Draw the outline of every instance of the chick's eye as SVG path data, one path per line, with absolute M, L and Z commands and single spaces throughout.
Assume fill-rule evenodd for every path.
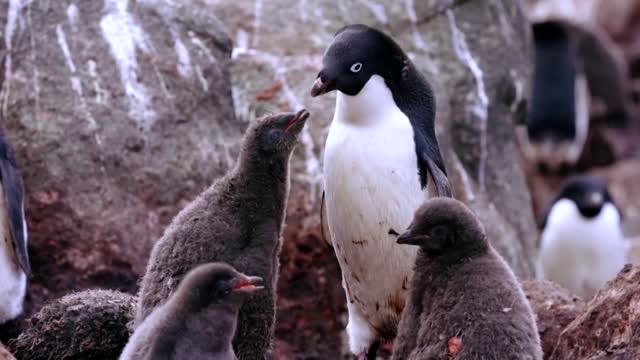
M 268 134 L 268 142 L 271 144 L 275 143 L 280 139 L 282 132 L 281 130 L 277 129 L 272 129 Z
M 448 236 L 449 231 L 447 227 L 440 225 L 438 225 L 433 228 L 431 232 L 432 237 L 437 238 L 444 238 Z
M 227 281 L 221 281 L 216 284 L 216 290 L 221 293 L 223 293 L 225 294 L 230 292 L 232 288 L 231 284 Z
M 359 72 L 362 68 L 362 63 L 358 62 L 355 62 L 350 68 L 351 72 L 355 73 Z

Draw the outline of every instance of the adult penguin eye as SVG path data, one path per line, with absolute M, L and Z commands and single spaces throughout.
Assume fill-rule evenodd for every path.
M 354 73 L 355 73 L 359 72 L 362 68 L 362 63 L 358 62 L 356 62 L 350 67 L 350 71 Z

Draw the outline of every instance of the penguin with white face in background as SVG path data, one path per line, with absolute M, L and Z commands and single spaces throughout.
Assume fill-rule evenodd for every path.
M 0 179 L 1 183 L 0 196 L 0 303 L 0 324 L 15 319 L 22 313 L 24 299 L 27 288 L 27 279 L 31 271 L 27 248 L 27 227 L 24 212 L 24 196 L 23 183 L 14 158 L 12 149 L 6 140 L 4 133 L 0 128 Z
M 435 101 L 430 85 L 395 41 L 386 34 L 364 25 L 356 24 L 339 29 L 323 57 L 323 66 L 311 90 L 311 96 L 315 97 L 336 90 L 337 94 L 335 111 L 324 150 L 324 208 L 332 244 L 341 268 L 349 316 L 347 330 L 351 352 L 362 358 L 374 358 L 380 340 L 393 339 L 403 309 L 417 249 L 398 245 L 394 240 L 400 231 L 408 226 L 416 210 L 428 197 L 452 195 L 435 133 Z
M 589 122 L 589 94 L 586 77 L 577 59 L 577 49 L 569 30 L 563 23 L 554 21 L 535 23 L 532 27 L 535 49 L 535 63 L 532 94 L 527 121 L 528 145 L 524 150 L 531 161 L 542 168 L 555 171 L 565 165 L 574 165 L 580 156 L 587 137 Z
M 625 263 L 626 255 L 624 239 L 621 227 L 621 214 L 609 194 L 606 181 L 597 177 L 580 176 L 569 179 L 553 202 L 541 223 L 541 245 L 539 258 L 540 272 L 544 278 L 556 282 L 587 301 L 622 269 Z

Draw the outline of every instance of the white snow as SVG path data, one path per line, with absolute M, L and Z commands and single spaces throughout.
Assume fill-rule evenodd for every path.
M 209 89 L 209 85 L 205 78 L 203 73 L 202 70 L 199 65 L 196 65 L 195 70 L 196 76 L 200 83 L 204 91 L 207 92 Z
M 171 27 L 171 32 L 174 39 L 175 45 L 175 50 L 177 55 L 178 61 L 178 71 L 180 75 L 184 78 L 188 78 L 192 76 L 193 72 L 192 67 L 190 56 L 188 50 L 180 37 L 179 33 Z
M 138 65 L 135 51 L 140 50 L 146 53 L 150 53 L 150 47 L 143 30 L 127 10 L 128 0 L 105 0 L 105 14 L 100 22 L 103 37 L 110 46 L 111 52 L 117 64 L 122 82 L 129 100 L 129 116 L 141 125 L 144 130 L 148 130 L 155 120 L 156 114 L 151 105 L 151 99 L 145 86 L 137 78 Z
M 300 17 L 303 22 L 307 22 L 308 20 L 307 10 L 308 6 L 308 1 L 306 0 L 300 0 L 298 1 L 299 11 Z
M 415 10 L 414 4 L 414 0 L 405 0 L 405 6 L 407 13 L 409 19 L 411 24 L 413 42 L 417 49 L 424 49 L 426 46 L 424 41 L 417 27 L 417 16 Z
M 67 65 L 71 73 L 75 73 L 76 69 L 75 65 L 71 56 L 71 53 L 66 40 L 66 37 L 62 28 L 62 25 L 58 24 L 56 28 L 57 39 L 60 47 L 64 55 Z
M 455 16 L 451 10 L 447 10 L 447 14 L 452 34 L 452 38 L 454 50 L 459 60 L 468 68 L 475 79 L 477 90 L 477 96 L 475 105 L 472 109 L 475 114 L 481 121 L 480 148 L 480 157 L 478 173 L 478 180 L 481 191 L 485 189 L 485 176 L 487 156 L 487 136 L 488 110 L 489 102 L 484 83 L 483 73 L 478 63 L 471 53 L 466 41 L 465 35 L 461 32 L 456 23 Z
M 190 38 L 191 43 L 200 49 L 211 63 L 216 63 L 217 61 L 210 49 L 206 46 L 202 40 L 196 36 L 194 32 L 189 32 L 188 34 Z
M 367 8 L 374 16 L 377 20 L 378 21 L 383 24 L 387 24 L 388 20 L 386 15 L 384 6 L 373 1 L 369 0 L 359 0 L 359 2 Z
M 24 5 L 23 0 L 9 0 L 7 19 L 4 36 L 6 53 L 5 64 L 5 72 L 4 97 L 2 104 L 4 112 L 10 92 L 10 88 L 12 72 L 12 40 L 17 21 L 19 21 L 20 14 L 19 13 Z
M 239 55 L 245 53 L 249 46 L 248 47 L 249 40 L 249 36 L 247 32 L 241 29 L 237 30 L 235 46 L 232 51 L 232 59 L 234 59 Z
M 64 31 L 61 24 L 56 25 L 57 40 L 65 58 L 68 67 L 71 74 L 70 79 L 72 88 L 78 95 L 80 103 L 80 107 L 89 124 L 91 129 L 95 129 L 98 125 L 89 110 L 84 97 L 81 81 L 79 77 L 77 76 L 76 67 L 73 60 Z
M 79 11 L 77 7 L 74 3 L 71 3 L 67 8 L 67 16 L 69 23 L 74 31 L 77 31 L 77 24 L 79 15 Z
M 95 99 L 96 102 L 102 104 L 106 103 L 106 96 L 104 91 L 100 85 L 100 80 L 97 71 L 97 63 L 93 60 L 88 60 L 87 65 L 88 72 L 93 81 L 94 90 L 96 94 Z
M 255 9 L 254 30 L 253 47 L 257 47 L 259 43 L 259 37 L 262 18 L 263 1 L 261 0 L 255 0 Z

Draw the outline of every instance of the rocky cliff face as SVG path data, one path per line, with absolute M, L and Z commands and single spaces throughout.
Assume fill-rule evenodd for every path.
M 564 330 L 560 336 L 555 349 L 549 359 L 635 359 L 640 357 L 640 321 L 638 313 L 638 303 L 640 299 L 640 267 L 627 265 L 614 280 L 608 283 L 606 288 L 598 292 L 594 298 L 586 305 L 584 309 Z
M 236 119 L 233 111 L 229 78 L 231 42 L 218 21 L 204 4 L 193 2 L 180 6 L 164 1 L 84 1 L 28 2 L 13 0 L 0 2 L 0 21 L 3 25 L 5 64 L 1 103 L 7 135 L 15 149 L 27 191 L 27 215 L 30 232 L 29 248 L 34 269 L 31 297 L 36 301 L 88 286 L 110 287 L 130 291 L 135 290 L 138 275 L 144 270 L 149 250 L 167 223 L 178 210 L 233 163 L 245 123 Z
M 481 2 L 458 0 L 403 1 L 245 0 L 166 0 L 44 1 L 0 0 L 0 24 L 4 24 L 5 78 L 0 99 L 7 135 L 15 148 L 28 193 L 27 215 L 31 232 L 30 249 L 35 274 L 31 283 L 32 311 L 46 299 L 91 286 L 134 291 L 151 247 L 173 215 L 233 164 L 247 120 L 268 111 L 307 107 L 313 115 L 293 159 L 293 183 L 280 280 L 278 351 L 333 358 L 341 346 L 339 331 L 345 326 L 339 319 L 344 310 L 339 271 L 331 252 L 318 236 L 322 171 L 321 152 L 333 110 L 333 96 L 312 100 L 307 93 L 319 69 L 321 56 L 338 27 L 359 21 L 382 29 L 396 38 L 431 81 L 436 91 L 438 135 L 456 196 L 471 205 L 483 219 L 494 245 L 522 278 L 531 277 L 536 232 L 529 197 L 511 133 L 527 97 L 530 48 L 526 23 L 517 1 L 499 0 Z M 322 339 L 325 346 L 316 347 L 312 339 Z

